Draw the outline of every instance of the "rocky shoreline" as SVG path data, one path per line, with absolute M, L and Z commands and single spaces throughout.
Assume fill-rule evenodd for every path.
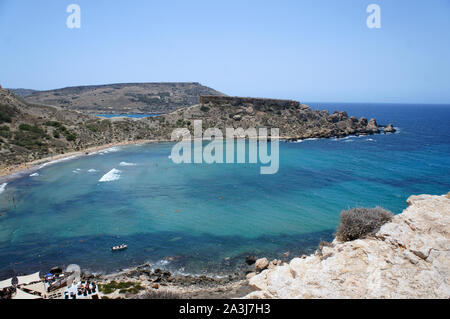
M 244 266 L 237 268 L 235 272 L 226 276 L 192 275 L 173 273 L 167 270 L 155 268 L 149 263 L 110 274 L 102 274 L 82 273 L 82 279 L 94 282 L 99 285 L 99 296 L 104 299 L 230 299 L 238 298 L 255 299 L 276 298 L 274 299 L 359 298 L 450 298 L 450 202 L 450 192 L 446 195 L 438 196 L 426 195 L 412 196 L 407 200 L 408 208 L 381 227 L 377 233 L 361 239 L 343 242 L 336 239 L 331 243 L 322 243 L 314 254 L 295 258 L 287 262 L 290 255 L 286 253 L 282 255 L 282 260 L 271 260 L 250 255 L 243 260 Z
M 338 298 L 439 298 L 446 299 L 450 298 L 450 193 L 442 196 L 423 195 L 410 197 L 407 201 L 409 207 L 386 224 L 373 236 L 346 242 L 341 242 L 336 239 L 327 245 L 321 245 L 315 254 L 294 259 L 287 263 L 269 266 L 266 259 L 263 264 L 265 270 L 259 274 L 250 276 L 249 285 L 256 290 L 244 298 L 253 299 L 279 298 L 283 299 Z
M 241 298 L 255 290 L 249 286 L 245 276 L 245 272 L 238 272 L 225 276 L 220 277 L 216 276 L 174 274 L 169 271 L 157 268 L 155 270 L 149 263 L 116 273 L 108 274 L 98 274 L 82 273 L 82 279 L 87 280 L 94 281 L 104 289 L 100 289 L 100 296 L 105 299 L 115 299 L 119 298 L 132 299 L 164 299 L 168 298 L 183 299 L 207 299 L 214 298 L 222 299 Z M 138 291 L 134 291 L 130 292 L 118 289 L 105 289 L 115 285 L 118 286 L 132 283 L 139 287 Z
M 450 232 L 448 226 L 450 222 L 450 193 L 442 196 L 423 195 L 410 197 L 407 201 L 409 207 L 380 228 L 376 234 L 366 238 L 343 242 L 336 239 L 331 243 L 322 243 L 314 254 L 295 258 L 287 262 L 288 254 L 283 255 L 283 260 L 270 260 L 249 255 L 245 259 L 246 266 L 242 267 L 233 274 L 221 277 L 174 274 L 166 270 L 152 268 L 150 263 L 114 274 L 104 275 L 85 274 L 84 279 L 97 281 L 100 286 L 134 284 L 140 287 L 139 291 L 100 290 L 102 298 L 109 299 L 123 298 L 160 299 L 206 299 L 211 298 L 222 299 L 239 298 L 254 299 L 279 298 L 283 299 L 350 298 L 450 298 Z
M 200 104 L 179 109 L 174 112 L 154 117 L 138 119 L 121 118 L 109 119 L 102 119 L 78 112 L 47 105 L 31 104 L 6 90 L 0 89 L 0 112 L 2 120 L 0 122 L 0 175 L 11 174 L 30 167 L 34 163 L 40 163 L 49 159 L 64 158 L 73 154 L 113 145 L 134 144 L 143 141 L 169 141 L 175 129 L 186 129 L 193 135 L 194 121 L 201 120 L 205 128 L 216 128 L 224 132 L 228 128 L 248 130 L 254 128 L 279 128 L 279 138 L 289 140 L 302 140 L 312 138 L 336 138 L 354 135 L 369 135 L 383 133 L 394 133 L 395 129 L 392 124 L 380 126 L 375 119 L 350 117 L 346 112 L 333 112 L 313 110 L 300 102 L 270 99 L 210 96 Z

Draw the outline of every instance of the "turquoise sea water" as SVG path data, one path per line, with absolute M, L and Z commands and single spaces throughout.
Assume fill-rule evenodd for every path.
M 35 176 L 27 176 L 8 182 L 0 196 L 0 279 L 17 272 L 44 271 L 55 265 L 79 264 L 84 269 L 109 272 L 148 262 L 158 267 L 190 273 L 206 273 L 220 274 L 229 272 L 249 254 L 277 257 L 288 250 L 295 256 L 313 252 L 321 240 L 332 240 L 341 210 L 355 206 L 382 206 L 399 214 L 406 206 L 406 199 L 413 194 L 443 194 L 450 191 L 450 106 L 423 105 L 351 104 L 339 105 L 310 103 L 312 107 L 347 110 L 350 115 L 374 117 L 382 124 L 393 123 L 400 131 L 396 134 L 305 141 L 301 143 L 280 143 L 280 169 L 277 175 L 259 175 L 260 165 L 242 164 L 217 164 L 211 165 L 175 164 L 169 159 L 172 143 L 120 147 L 97 154 L 49 165 L 39 170 Z M 110 247 L 124 242 L 129 245 L 129 250 L 112 254 Z M 104 175 L 116 168 L 116 174 Z

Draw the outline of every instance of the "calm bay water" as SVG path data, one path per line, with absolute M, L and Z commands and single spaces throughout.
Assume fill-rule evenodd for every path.
M 121 147 L 98 154 L 47 166 L 37 171 L 38 175 L 20 178 L 8 183 L 0 195 L 0 280 L 15 272 L 44 271 L 53 266 L 75 263 L 88 270 L 109 272 L 148 262 L 160 267 L 191 273 L 225 273 L 230 271 L 250 253 L 262 256 L 279 257 L 287 250 L 296 255 L 313 252 L 321 240 L 332 240 L 341 210 L 356 206 L 382 206 L 399 214 L 406 206 L 406 199 L 413 194 L 443 194 L 450 191 L 450 106 L 429 105 L 321 104 L 310 103 L 311 107 L 345 110 L 351 115 L 374 117 L 382 124 L 393 123 L 399 130 L 398 134 L 306 141 L 299 143 L 280 143 L 280 169 L 277 175 L 259 175 L 259 165 L 239 164 L 192 165 L 188 164 L 176 165 L 169 159 L 172 143 Z M 129 250 L 112 254 L 110 247 L 124 242 L 129 245 Z

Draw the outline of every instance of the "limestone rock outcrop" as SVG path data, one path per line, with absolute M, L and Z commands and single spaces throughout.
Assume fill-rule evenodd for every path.
M 255 264 L 255 268 L 257 272 L 260 272 L 264 270 L 269 267 L 269 262 L 267 258 L 260 258 L 262 259 L 258 259 Z
M 315 254 L 305 258 L 295 258 L 289 263 L 266 270 L 250 279 L 248 284 L 259 290 L 249 294 L 246 298 L 422 298 L 450 298 L 450 194 L 442 196 L 421 195 L 410 197 L 407 202 L 409 206 L 403 213 L 394 217 L 392 221 L 382 226 L 374 237 L 347 242 L 333 241 L 332 245 L 324 246 Z
M 396 131 L 396 130 L 393 126 L 392 124 L 388 124 L 384 129 L 384 132 L 387 133 L 395 133 Z

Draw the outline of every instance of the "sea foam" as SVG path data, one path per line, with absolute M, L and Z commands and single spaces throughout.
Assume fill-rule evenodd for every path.
M 135 166 L 138 165 L 134 163 L 122 162 L 118 165 L 123 166 Z
M 4 192 L 5 188 L 6 190 L 7 183 L 4 183 L 0 185 L 0 194 Z
M 109 148 L 99 152 L 99 153 L 103 155 L 104 154 L 113 153 L 111 152 L 116 152 L 120 151 L 120 148 L 118 147 L 113 147 Z
M 48 162 L 41 165 L 40 165 L 38 169 L 41 169 L 47 166 L 62 162 L 74 159 L 79 157 L 79 155 L 73 155 L 75 156 L 71 156 L 64 158 Z
M 34 173 L 29 176 L 30 177 L 35 177 L 39 176 L 39 173 Z
M 109 182 L 117 180 L 121 177 L 120 176 L 121 171 L 114 168 L 103 176 L 99 181 L 100 182 Z

